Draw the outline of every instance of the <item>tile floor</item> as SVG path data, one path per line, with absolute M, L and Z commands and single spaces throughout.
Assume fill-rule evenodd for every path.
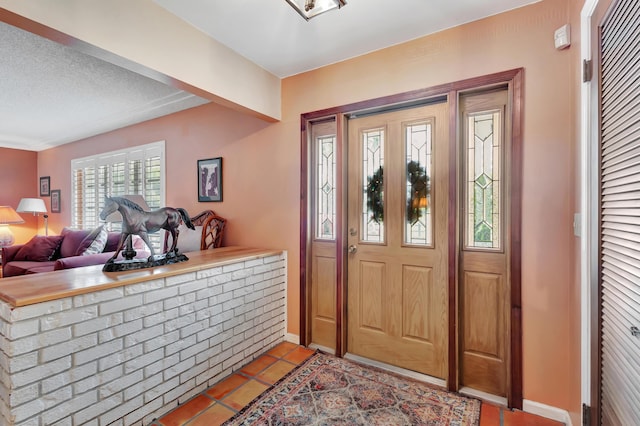
M 282 377 L 313 354 L 314 351 L 285 341 L 259 357 L 225 379 L 154 422 L 151 426 L 214 426 L 222 424 Z M 480 426 L 560 426 L 562 423 L 519 411 L 514 411 L 484 402 L 481 408 Z

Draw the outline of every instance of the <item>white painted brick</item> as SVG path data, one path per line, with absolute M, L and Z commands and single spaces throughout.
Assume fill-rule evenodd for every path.
M 165 333 L 158 337 L 154 339 L 144 342 L 144 352 L 147 353 L 159 348 L 164 347 L 179 340 L 180 336 L 179 330 L 176 330 L 169 333 Z
M 120 392 L 142 381 L 144 377 L 142 370 L 138 370 L 132 373 L 118 378 L 99 387 L 99 398 L 102 399 L 106 398 L 118 392 Z M 125 398 L 126 401 L 129 398 Z
M 115 352 L 119 351 L 123 349 L 123 339 L 118 339 L 100 345 L 93 348 L 89 349 L 73 354 L 74 365 L 81 365 L 88 362 L 95 360 L 99 358 L 107 356 Z
M 195 281 L 186 282 L 178 287 L 179 293 L 181 295 L 192 292 L 196 292 L 208 288 L 208 283 L 206 279 L 199 279 Z
M 166 321 L 174 319 L 178 317 L 179 311 L 178 307 L 170 310 L 164 310 L 156 314 L 144 317 L 143 321 L 144 327 L 150 327 L 157 324 L 166 322 Z
M 178 398 L 182 395 L 187 392 L 195 386 L 195 380 L 192 379 L 174 388 L 163 396 L 165 402 L 174 400 Z
M 185 360 L 189 358 L 195 358 L 195 355 L 208 349 L 209 345 L 208 341 L 204 341 L 199 343 L 198 343 L 189 347 L 185 349 L 180 352 L 180 359 Z
M 89 320 L 97 317 L 97 306 L 88 306 L 78 309 L 60 312 L 55 314 L 49 315 L 40 319 L 40 326 L 43 331 L 49 330 Z
M 208 308 L 208 299 L 198 300 L 194 302 L 186 305 L 180 306 L 179 311 L 179 315 L 182 316 L 192 313 L 196 313 Z
M 163 334 L 164 330 L 163 324 L 159 324 L 150 328 L 146 328 L 134 333 L 124 337 L 124 343 L 125 347 L 132 346 L 160 336 Z
M 233 310 L 229 310 L 225 312 L 220 312 L 220 313 L 210 318 L 210 326 L 214 326 L 230 319 L 233 318 Z
M 244 286 L 245 286 L 245 281 L 243 280 L 234 280 L 236 281 L 231 281 L 227 283 L 223 284 L 223 293 L 231 292 Z
M 243 269 L 244 267 L 244 262 L 236 262 L 238 263 L 233 263 L 226 265 L 223 266 L 222 269 L 223 274 Z
M 179 352 L 169 356 L 166 356 L 159 360 L 149 365 L 144 368 L 144 378 L 152 377 L 179 363 L 180 359 Z
M 242 335 L 237 335 L 223 341 L 222 344 L 222 349 L 226 351 L 227 349 L 231 348 L 244 340 L 244 336 Z
M 146 426 L 151 424 L 156 419 L 167 412 L 168 408 L 175 406 L 164 405 L 163 398 L 157 398 L 157 399 L 145 403 L 145 407 L 140 408 L 139 411 L 148 406 L 154 407 L 154 410 L 144 415 L 142 419 L 138 421 L 133 421 L 130 423 L 126 423 L 126 426 Z M 133 416 L 137 416 L 137 410 L 129 415 Z M 124 421 L 129 421 L 128 416 L 126 416 Z
M 124 288 L 125 292 L 125 295 L 129 295 L 147 292 L 160 289 L 164 287 L 165 283 L 164 279 L 158 279 L 135 284 L 129 285 Z
M 140 356 L 144 353 L 142 345 L 138 345 L 133 347 L 129 347 L 123 350 L 113 354 L 107 357 L 102 358 L 98 361 L 98 365 L 99 371 L 103 371 L 111 368 L 117 365 L 122 364 L 128 361 Z
M 244 356 L 240 353 L 233 356 L 223 361 L 222 365 L 223 369 L 228 368 L 233 368 L 235 364 L 236 364 L 242 361 L 243 357 Z
M 198 280 L 209 277 L 219 275 L 222 273 L 222 267 L 214 267 L 216 268 L 211 268 L 202 270 L 197 272 L 197 278 Z
M 125 389 L 124 390 L 124 394 L 125 400 L 129 400 L 150 390 L 162 385 L 163 381 L 163 374 L 160 372 L 141 380 Z
M 228 301 L 223 303 L 223 311 L 225 311 L 236 308 L 244 303 L 244 299 L 245 298 L 241 297 L 236 299 L 232 299 Z
M 8 400 L 10 405 L 13 407 L 15 407 L 35 399 L 39 397 L 39 386 L 37 382 L 28 386 L 17 389 L 12 391 L 12 392 L 7 399 L 5 396 L 5 400 Z
M 123 337 L 136 332 L 143 329 L 143 321 L 140 319 L 132 321 L 123 323 L 111 327 L 99 332 L 99 343 L 102 344 L 109 341 L 114 339 Z
M 238 317 L 242 316 L 245 319 L 244 314 L 248 312 L 252 312 L 254 308 L 255 304 L 253 302 L 247 303 L 246 302 L 233 309 L 235 310 L 234 311 L 234 316 Z
M 169 277 L 166 278 L 166 287 L 171 286 L 179 284 L 190 281 L 194 281 L 196 279 L 196 275 L 194 271 L 193 273 L 188 273 L 175 276 Z
M 252 286 L 248 286 L 244 285 L 232 291 L 233 298 L 238 298 L 243 297 L 252 293 L 253 291 Z
M 196 344 L 196 335 L 192 335 L 184 339 L 181 339 L 173 343 L 166 346 L 165 349 L 165 354 L 168 356 L 180 351 L 185 348 L 192 345 Z
M 178 375 L 191 368 L 195 365 L 195 358 L 189 358 L 174 365 L 170 367 L 164 371 L 164 380 L 166 380 L 177 375 Z
M 123 376 L 123 369 L 121 365 L 115 367 L 108 370 L 102 371 L 77 382 L 73 383 L 74 394 L 81 394 L 87 391 L 97 389 L 99 386 L 117 379 Z
M 109 424 L 111 418 L 123 418 L 123 426 L 130 426 L 136 421 L 140 420 L 147 413 L 155 410 L 159 407 L 157 403 L 155 404 L 144 405 L 142 396 L 139 397 L 125 403 L 101 418 L 101 419 L 105 424 Z
M 223 323 L 223 330 L 226 331 L 231 330 L 238 325 L 244 322 L 244 316 L 232 316 L 231 318 Z
M 48 377 L 50 376 L 71 368 L 71 356 L 67 356 L 46 364 L 42 364 L 30 369 L 19 372 L 12 375 L 13 386 L 16 388 L 38 381 L 44 377 Z
M 107 301 L 115 299 L 121 299 L 124 295 L 124 288 L 115 288 L 92 293 L 85 294 L 73 297 L 73 305 L 76 307 L 80 307 L 90 305 L 98 304 Z
M 187 294 L 176 297 L 170 299 L 164 300 L 164 309 L 167 310 L 189 303 L 195 302 L 195 293 L 187 293 Z
M 215 326 L 208 326 L 204 329 L 201 331 L 197 333 L 197 342 L 205 341 L 218 334 L 222 332 L 223 330 L 222 326 L 223 325 L 219 324 Z
M 252 275 L 252 271 L 249 269 L 243 269 L 232 272 L 231 279 L 234 280 L 241 280 L 251 275 Z
M 66 356 L 70 353 L 76 352 L 96 346 L 98 342 L 97 335 L 91 334 L 55 345 L 49 346 L 40 350 L 40 358 L 41 362 L 46 362 Z
M 104 302 L 99 305 L 99 311 L 100 315 L 108 315 L 115 312 L 125 311 L 132 308 L 142 305 L 142 295 L 138 294 L 139 295 L 134 295 L 120 298 L 120 299 Z
M 168 321 L 164 323 L 165 332 L 168 332 L 182 328 L 195 322 L 195 314 L 190 314 L 183 316 L 178 316 L 177 318 Z
M 128 361 L 124 364 L 125 370 L 125 374 L 129 374 L 131 372 L 142 368 L 147 365 L 159 360 L 163 358 L 165 352 L 161 349 L 156 350 L 156 351 L 140 356 Z
M 13 408 L 12 411 L 13 422 L 10 424 L 15 424 L 20 422 L 36 414 L 42 413 L 47 408 L 44 400 L 38 399 L 30 402 L 21 406 Z
M 144 397 L 145 401 L 151 401 L 167 393 L 172 389 L 177 388 L 180 384 L 178 375 L 168 380 L 163 379 L 163 383 L 154 387 L 149 388 L 145 393 Z M 168 402 L 172 400 L 168 400 L 164 399 Z
M 41 383 L 42 392 L 46 394 L 52 392 L 61 387 L 69 384 L 73 382 L 79 381 L 91 375 L 96 374 L 98 370 L 97 366 L 98 362 L 93 362 L 77 367 L 75 367 L 69 370 L 43 380 Z
M 144 305 L 135 307 L 127 310 L 124 313 L 124 318 L 125 322 L 131 321 L 145 317 L 151 315 L 156 314 L 163 311 L 163 301 L 159 301 L 154 303 L 145 303 Z
M 203 384 L 199 384 L 194 382 L 195 378 L 194 380 L 191 380 L 191 382 L 195 383 L 195 387 L 183 394 L 178 398 L 179 403 L 183 404 L 191 399 L 195 396 L 204 391 L 207 387 L 207 386 Z
M 244 262 L 244 267 L 247 268 L 252 268 L 256 266 L 264 264 L 264 258 L 256 258 L 258 259 L 249 260 Z
M 0 320 L 9 321 L 11 321 L 11 311 L 14 309 L 5 302 L 1 301 L 0 302 Z
M 147 304 L 155 302 L 174 297 L 178 295 L 178 288 L 175 286 L 169 287 L 159 290 L 147 293 L 144 296 L 144 303 Z
M 38 334 L 34 336 L 30 336 L 8 343 L 7 346 L 4 345 L 7 355 L 14 356 L 39 349 L 51 345 L 59 343 L 63 341 L 71 339 L 71 329 L 67 327 L 67 328 L 58 329 Z
M 104 413 L 108 413 L 115 409 L 123 403 L 122 394 L 117 394 L 107 399 L 99 400 L 99 402 L 94 403 L 83 410 L 78 412 L 73 415 L 74 424 L 82 424 L 88 420 L 92 419 L 99 416 Z M 99 424 L 108 424 L 102 422 L 102 419 Z
M 11 324 L 3 323 L 3 330 L 6 325 L 6 332 L 3 333 L 8 339 L 13 340 L 28 336 L 35 334 L 39 332 L 39 319 L 33 319 L 31 320 L 23 321 Z
M 73 325 L 72 329 L 73 335 L 77 337 L 88 334 L 100 331 L 119 324 L 123 322 L 123 313 L 116 313 L 111 315 L 103 316 L 90 320 L 85 321 L 81 323 Z
M 51 426 L 73 426 L 73 422 L 71 417 L 66 417 L 55 423 Z M 84 423 L 83 426 L 99 426 L 94 422 L 95 423 L 87 422 L 89 423 Z M 34 418 L 29 421 L 33 421 L 38 422 L 33 424 L 33 426 L 39 426 L 39 420 L 36 418 Z M 19 426 L 27 426 L 27 423 L 24 423 Z
M 209 278 L 210 282 L 211 282 L 215 285 L 223 284 L 230 281 L 231 279 L 231 274 L 229 271 L 228 273 L 224 273 L 219 275 L 213 276 Z
M 10 373 L 15 373 L 23 370 L 29 368 L 35 367 L 38 363 L 38 352 L 31 352 L 26 354 L 18 356 L 12 358 L 7 360 L 8 364 L 9 364 L 7 370 Z
M 210 298 L 209 303 L 210 306 L 213 306 L 221 304 L 228 301 L 232 299 L 233 295 L 232 292 L 226 292 L 228 293 L 223 293 Z
M 67 310 L 72 309 L 72 302 L 70 298 L 62 299 L 25 306 L 14 308 L 11 312 L 11 321 L 15 322 L 33 318 L 40 317 Z
M 186 326 L 180 329 L 180 333 L 181 339 L 185 339 L 190 336 L 206 328 L 208 325 L 205 321 L 200 321 Z

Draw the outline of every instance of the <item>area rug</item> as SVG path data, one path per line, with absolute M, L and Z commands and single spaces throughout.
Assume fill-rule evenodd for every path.
M 468 398 L 381 370 L 317 352 L 306 361 L 257 398 L 244 409 L 227 421 L 224 425 L 393 425 L 471 426 L 479 424 L 480 401 Z

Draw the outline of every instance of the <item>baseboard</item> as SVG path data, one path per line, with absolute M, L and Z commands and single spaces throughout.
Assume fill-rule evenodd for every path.
M 285 341 L 299 345 L 300 344 L 300 340 L 299 336 L 291 333 L 286 333 L 284 337 L 284 339 Z
M 326 347 L 324 346 L 313 343 L 308 346 L 311 349 L 317 349 L 328 354 L 335 355 L 335 349 Z
M 523 411 L 561 422 L 568 426 L 572 426 L 571 418 L 568 411 L 555 407 L 533 401 L 528 400 L 524 399 L 523 402 Z
M 462 387 L 459 391 L 461 394 L 474 397 L 484 401 L 490 402 L 496 405 L 506 407 L 508 404 L 507 398 L 501 397 L 481 391 L 467 387 Z

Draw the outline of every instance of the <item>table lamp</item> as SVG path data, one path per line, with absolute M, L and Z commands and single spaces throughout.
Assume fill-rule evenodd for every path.
M 0 248 L 5 247 L 11 246 L 15 241 L 14 236 L 9 227 L 9 225 L 13 224 L 17 224 L 24 223 L 24 221 L 16 212 L 12 207 L 8 206 L 0 206 Z
M 43 200 L 38 198 L 22 198 L 17 208 L 17 212 L 24 212 L 33 213 L 34 217 L 38 215 L 38 213 L 43 213 L 45 228 L 45 236 L 48 236 L 48 219 L 47 210 L 45 204 Z

